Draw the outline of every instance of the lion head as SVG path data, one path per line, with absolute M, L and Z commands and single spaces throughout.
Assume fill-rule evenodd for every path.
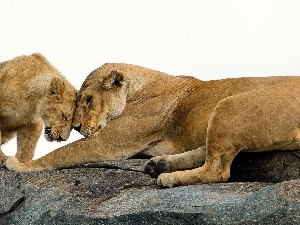
M 112 71 L 96 81 L 92 82 L 87 85 L 83 86 L 78 95 L 75 114 L 73 122 L 73 126 L 75 130 L 79 131 L 84 137 L 96 136 L 100 130 L 104 128 L 109 121 L 117 117 L 122 113 L 124 109 L 126 104 L 127 92 L 127 84 L 124 78 L 123 73 L 117 70 L 112 70 Z
M 58 141 L 58 142 L 67 140 L 69 136 L 72 129 L 72 121 L 74 114 L 76 102 L 76 97 L 77 93 L 74 87 L 66 81 L 58 77 L 54 77 L 51 81 L 50 86 L 46 92 L 46 96 L 39 107 L 40 114 L 43 120 L 45 129 L 44 134 L 46 140 L 51 141 Z

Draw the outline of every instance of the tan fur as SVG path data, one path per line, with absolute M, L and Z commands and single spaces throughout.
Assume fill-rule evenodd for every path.
M 9 158 L 6 163 L 9 169 L 20 171 L 38 171 L 68 167 L 84 163 L 108 160 L 121 160 L 143 154 L 155 157 L 145 167 L 146 172 L 159 174 L 158 184 L 170 187 L 178 185 L 185 185 L 197 183 L 224 182 L 228 179 L 230 166 L 233 159 L 239 151 L 266 151 L 276 149 L 299 149 L 300 131 L 300 77 L 243 78 L 228 79 L 204 82 L 191 77 L 180 76 L 176 77 L 137 66 L 124 64 L 105 64 L 91 73 L 84 82 L 79 93 L 73 125 L 85 138 L 58 149 L 39 159 L 24 163 L 19 163 L 13 158 Z M 159 173 L 176 171 L 171 173 Z
M 76 90 L 42 55 L 37 53 L 29 56 L 20 56 L 0 64 L 0 121 L 1 143 L 2 145 L 17 135 L 17 151 L 16 158 L 21 162 L 25 162 L 31 160 L 34 155 L 35 148 L 42 131 L 43 123 L 46 127 L 51 128 L 51 133 L 49 129 L 49 134 L 45 134 L 45 138 L 49 141 L 58 140 L 66 140 L 69 136 L 72 126 L 72 120 L 75 108 Z M 0 148 L 0 161 L 4 161 L 5 157 Z

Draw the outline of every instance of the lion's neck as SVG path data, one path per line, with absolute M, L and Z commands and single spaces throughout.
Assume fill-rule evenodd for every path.
M 194 83 L 190 81 L 189 77 L 177 77 L 164 74 L 160 76 L 148 77 L 146 79 L 143 77 L 134 77 L 129 80 L 128 89 L 128 95 L 127 100 L 128 102 L 145 99 L 146 100 L 151 98 L 155 98 L 161 96 L 172 96 L 172 98 L 182 97 L 190 92 L 194 87 Z
M 131 89 L 129 84 L 129 93 L 127 99 L 127 103 L 124 111 L 121 116 L 127 116 L 139 118 L 141 114 L 146 115 L 150 117 L 154 116 L 163 123 L 165 117 L 166 118 L 172 116 L 172 113 L 177 106 L 192 92 L 196 90 L 194 83 L 188 78 L 169 76 L 165 78 L 160 76 L 160 79 L 153 79 L 145 81 L 140 84 L 137 89 Z

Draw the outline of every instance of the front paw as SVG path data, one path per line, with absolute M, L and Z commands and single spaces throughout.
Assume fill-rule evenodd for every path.
M 144 172 L 147 174 L 149 174 L 152 178 L 156 178 L 161 174 L 169 171 L 168 169 L 168 165 L 166 161 L 163 156 L 159 156 L 151 159 L 147 162 L 144 168 Z
M 16 158 L 12 156 L 8 156 L 6 159 L 5 163 L 4 161 L 4 165 L 5 165 L 7 169 L 14 171 L 20 171 L 20 163 Z
M 157 183 L 158 185 L 163 187 L 167 187 L 171 188 L 172 187 L 177 186 L 176 181 L 176 176 L 174 176 L 174 173 L 163 173 L 159 175 L 157 179 Z

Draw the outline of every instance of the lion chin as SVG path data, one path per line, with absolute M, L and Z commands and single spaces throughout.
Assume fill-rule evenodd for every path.
M 87 138 L 90 137 L 94 137 L 98 135 L 99 135 L 100 131 L 106 127 L 106 119 L 103 119 L 98 122 L 97 126 L 93 126 L 91 125 L 84 129 L 82 123 L 76 126 L 75 124 L 73 127 L 73 129 L 80 133 L 82 135 Z
M 230 167 L 233 160 L 240 151 L 250 151 L 257 152 L 277 149 L 288 150 L 299 149 L 300 133 L 300 77 L 292 76 L 249 78 L 233 78 L 211 81 L 202 81 L 190 76 L 172 76 L 164 73 L 133 65 L 114 63 L 108 63 L 91 72 L 83 83 L 78 95 L 74 120 L 74 128 L 85 136 L 94 138 L 84 138 L 62 147 L 38 159 L 20 165 L 12 159 L 9 163 L 10 168 L 21 172 L 64 168 L 84 163 L 127 159 L 133 156 L 142 155 L 153 156 L 145 166 L 145 172 L 158 179 L 156 184 L 167 187 L 204 183 L 226 182 L 230 175 Z M 112 120 L 108 121 L 104 129 L 98 130 L 84 128 L 83 124 L 93 124 L 100 119 L 102 112 L 114 116 Z

